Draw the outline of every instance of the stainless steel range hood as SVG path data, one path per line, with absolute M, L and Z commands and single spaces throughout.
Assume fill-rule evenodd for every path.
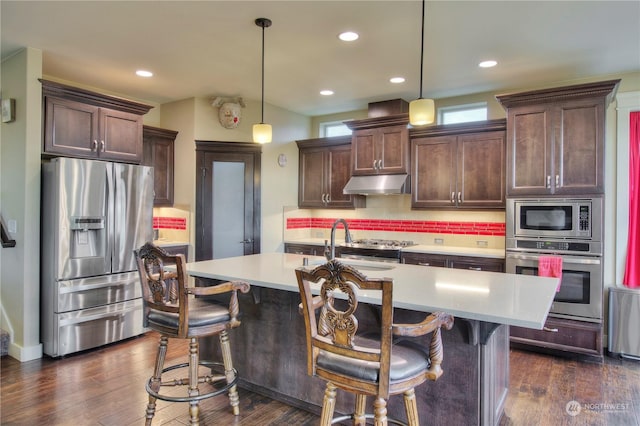
M 346 185 L 343 190 L 343 194 L 356 195 L 379 194 L 406 194 L 410 193 L 410 181 L 407 174 L 397 174 L 395 175 L 380 175 L 358 176 L 352 176 Z

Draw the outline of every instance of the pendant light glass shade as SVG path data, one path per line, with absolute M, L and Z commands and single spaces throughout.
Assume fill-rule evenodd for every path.
M 272 126 L 264 123 L 264 59 L 265 55 L 264 40 L 264 29 L 272 25 L 272 21 L 267 18 L 258 18 L 254 21 L 256 25 L 262 28 L 262 73 L 261 71 L 262 83 L 261 108 L 261 123 L 253 125 L 253 142 L 263 144 L 272 142 Z
M 435 107 L 433 99 L 425 99 L 422 97 L 423 77 L 424 49 L 425 8 L 426 2 L 422 0 L 422 16 L 421 39 L 420 66 L 420 89 L 419 98 L 410 102 L 409 107 L 409 116 L 410 124 L 414 126 L 419 126 L 433 123 L 435 119 Z
M 425 125 L 433 123 L 435 118 L 435 107 L 433 99 L 426 99 L 422 98 L 415 100 L 411 101 L 409 105 L 409 117 L 411 125 Z
M 270 143 L 272 140 L 272 127 L 270 124 L 260 123 L 253 125 L 253 141 L 261 144 Z

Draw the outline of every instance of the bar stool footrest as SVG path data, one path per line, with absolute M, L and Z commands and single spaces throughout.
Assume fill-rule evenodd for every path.
M 153 378 L 149 379 L 146 385 L 146 390 L 148 394 L 160 400 L 172 402 L 187 402 L 203 400 L 226 392 L 238 383 L 238 372 L 234 367 L 233 372 L 233 380 L 230 382 L 226 382 L 226 377 L 223 363 L 208 361 L 200 361 L 198 365 L 207 367 L 223 376 L 224 377 L 213 381 L 210 384 L 219 383 L 225 380 L 225 385 L 206 393 L 193 396 L 174 396 L 162 394 L 153 390 L 151 387 Z M 163 369 L 162 374 L 169 371 L 184 368 L 189 368 L 189 363 L 181 363 Z M 178 386 L 187 386 L 187 384 L 178 384 L 174 385 L 164 385 L 174 388 Z

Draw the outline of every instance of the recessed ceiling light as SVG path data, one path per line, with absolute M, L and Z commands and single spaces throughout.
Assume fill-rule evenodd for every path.
M 405 78 L 403 77 L 392 77 L 390 80 L 391 83 L 397 84 L 405 82 Z
M 143 70 L 137 70 L 135 74 L 141 77 L 152 77 L 153 75 L 153 73 L 149 71 Z
M 494 60 L 486 60 L 488 61 L 483 61 L 479 63 L 479 67 L 486 68 L 488 68 L 493 67 L 497 65 L 497 62 Z
M 334 94 L 335 93 L 331 90 L 322 90 L 321 89 L 320 94 L 324 96 L 329 96 Z
M 358 39 L 359 37 L 359 35 L 357 33 L 349 31 L 339 34 L 339 39 L 343 41 L 354 41 Z

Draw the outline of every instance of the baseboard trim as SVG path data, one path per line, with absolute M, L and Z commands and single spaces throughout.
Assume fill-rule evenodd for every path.
M 21 362 L 24 362 L 42 358 L 43 356 L 43 348 L 42 344 L 40 344 L 28 347 L 22 347 L 12 342 L 9 347 L 8 355 L 12 357 Z

